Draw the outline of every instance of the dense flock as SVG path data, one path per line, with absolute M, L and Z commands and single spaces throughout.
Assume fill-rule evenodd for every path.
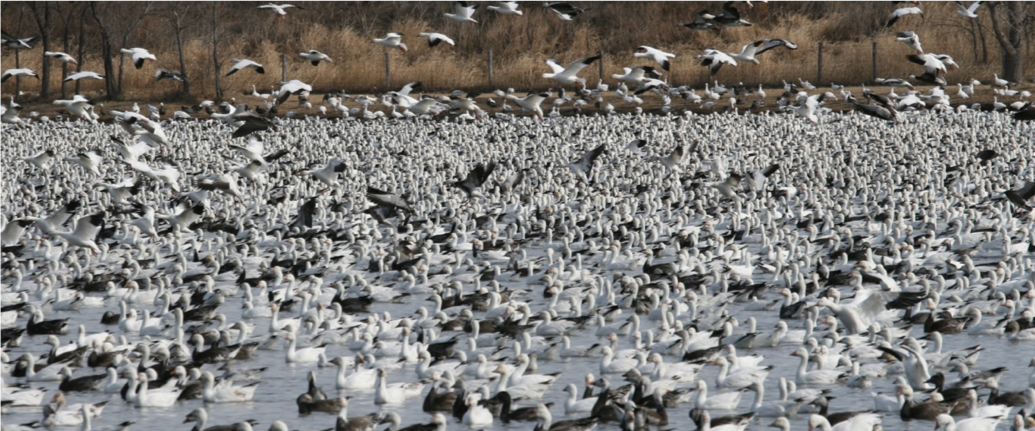
M 232 139 L 233 127 L 216 120 L 161 123 L 160 138 L 147 120 L 117 123 L 40 122 L 3 131 L 3 430 L 52 426 L 58 429 L 177 429 L 181 420 L 209 430 L 288 429 L 593 429 L 814 429 L 852 431 L 942 426 L 959 431 L 1030 427 L 1035 379 L 1028 366 L 1035 352 L 1035 240 L 1033 127 L 1000 112 L 906 112 L 898 125 L 855 113 L 821 113 L 816 124 L 790 114 L 626 115 L 441 121 L 425 119 L 277 119 L 275 128 Z

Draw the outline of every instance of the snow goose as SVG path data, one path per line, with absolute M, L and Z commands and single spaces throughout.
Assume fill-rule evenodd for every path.
M 487 427 L 493 425 L 493 416 L 491 412 L 479 402 L 480 395 L 476 394 L 469 394 L 464 402 L 467 406 L 467 410 L 462 417 L 462 422 L 469 427 L 477 429 Z
M 181 390 L 175 388 L 169 389 L 164 388 L 153 391 L 149 389 L 149 382 L 146 373 L 141 373 L 136 377 L 140 385 L 134 402 L 136 407 L 171 407 L 178 399 Z
M 146 59 L 147 60 L 151 60 L 152 62 L 156 62 L 156 56 L 150 53 L 146 49 L 137 47 L 138 48 L 130 48 L 128 49 L 124 48 L 119 51 L 124 54 L 129 54 L 131 57 L 134 65 L 136 69 L 141 69 Z
M 82 247 L 91 249 L 95 255 L 99 254 L 100 250 L 95 240 L 98 233 L 103 226 L 106 215 L 106 211 L 101 211 L 97 213 L 79 218 L 76 223 L 75 230 L 68 232 L 55 232 L 60 236 L 71 246 Z
M 55 100 L 52 104 L 63 106 L 71 115 L 88 121 L 95 122 L 97 118 L 96 114 L 93 114 L 92 105 L 88 99 L 80 95 L 75 95 L 71 100 Z
M 790 50 L 795 50 L 798 48 L 796 44 L 783 39 L 763 39 L 743 46 L 742 51 L 738 54 L 729 54 L 733 59 L 745 62 L 750 62 L 756 64 L 760 64 L 759 60 L 755 57 L 765 52 L 778 47 L 783 47 Z
M 823 431 L 873 431 L 877 425 L 880 425 L 882 419 L 881 415 L 874 413 L 863 413 L 854 416 L 849 419 L 831 426 L 830 421 L 825 417 L 818 414 L 814 414 L 809 417 L 808 426 L 808 430 L 812 431 L 817 428 Z
M 102 80 L 106 77 L 95 72 L 87 71 L 83 71 L 81 72 L 77 72 L 70 75 L 63 80 L 63 82 L 76 81 L 80 79 L 87 79 Z
M 693 30 L 706 30 L 714 28 L 715 24 L 711 21 L 716 17 L 706 11 L 698 11 L 694 17 L 694 21 L 687 23 L 682 23 L 677 26 L 682 27 L 689 28 Z
M 707 383 L 703 380 L 698 380 L 695 390 L 698 392 L 694 402 L 695 402 L 694 408 L 706 410 L 735 410 L 739 404 L 743 394 L 742 390 L 733 391 L 709 396 Z
M 919 54 L 924 54 L 921 44 L 919 37 L 915 32 L 911 31 L 905 31 L 896 33 L 896 40 L 904 43 Z
M 595 160 L 605 153 L 605 145 L 602 144 L 586 152 L 577 160 L 569 164 L 568 166 L 574 173 L 586 176 L 589 175 L 594 165 Z
M 538 404 L 535 409 L 535 415 L 537 423 L 533 431 L 589 431 L 595 428 L 599 420 L 597 417 L 593 416 L 585 418 L 553 422 L 552 416 L 547 405 L 543 404 Z
M 585 9 L 577 7 L 565 2 L 555 2 L 553 3 L 544 3 L 544 7 L 548 8 L 558 15 L 559 18 L 564 21 L 571 21 L 580 14 L 585 12 Z
M 29 49 L 33 48 L 28 44 L 38 39 L 35 36 L 26 38 L 18 38 L 10 35 L 4 31 L 0 40 L 3 46 L 8 48 L 15 49 Z
M 670 58 L 674 58 L 676 54 L 669 53 L 647 46 L 639 46 L 634 54 L 634 57 L 639 58 L 646 58 L 651 59 L 658 63 L 663 70 L 670 71 Z
M 44 52 L 44 55 L 58 61 L 62 63 L 70 63 L 78 65 L 77 60 L 69 54 L 62 52 L 51 52 L 47 51 L 49 52 Z
M 58 392 L 52 397 L 51 402 L 53 405 L 48 404 L 43 406 L 44 423 L 49 427 L 56 426 L 63 426 L 78 425 L 84 423 L 86 416 L 94 418 L 100 417 L 101 413 L 108 402 L 106 401 L 98 403 L 79 403 L 70 405 L 66 405 L 66 400 L 65 396 L 62 392 Z
M 373 39 L 373 42 L 381 44 L 389 48 L 397 48 L 404 52 L 408 51 L 407 50 L 407 46 L 402 41 L 402 35 L 393 32 L 388 34 L 383 38 L 377 38 Z
M 597 397 L 587 397 L 580 400 L 578 398 L 578 390 L 575 384 L 571 383 L 565 387 L 565 392 L 569 394 L 564 404 L 566 414 L 570 415 L 580 413 L 588 413 L 592 412 L 593 408 L 597 401 Z
M 936 430 L 944 426 L 946 431 L 994 431 L 1003 417 L 973 417 L 956 422 L 952 416 L 942 413 L 935 418 Z
M 186 76 L 180 71 L 174 70 L 168 70 L 161 68 L 157 68 L 154 75 L 155 81 L 168 80 L 176 82 L 186 82 L 187 80 Z
M 796 376 L 796 383 L 803 386 L 808 385 L 825 385 L 834 384 L 847 378 L 847 375 L 835 370 L 829 370 L 819 369 L 811 371 L 807 371 L 809 356 L 808 352 L 804 347 L 800 347 L 795 351 L 791 353 L 791 356 L 796 356 L 801 359 Z
M 336 380 L 336 389 L 341 390 L 368 389 L 373 389 L 377 383 L 377 370 L 372 368 L 364 369 L 357 368 L 352 374 L 346 376 L 346 372 L 349 367 L 344 357 L 334 357 L 329 363 L 337 365 L 338 369 Z
M 202 395 L 203 400 L 207 403 L 221 403 L 242 402 L 251 401 L 257 388 L 258 382 L 251 383 L 244 386 L 231 386 L 231 382 L 227 381 L 220 384 L 218 388 L 214 386 L 214 377 L 212 373 L 208 371 L 204 371 L 201 375 L 201 379 L 204 385 Z
M 306 10 L 303 7 L 291 4 L 279 4 L 268 3 L 270 4 L 261 5 L 256 8 L 263 9 L 271 9 L 275 11 L 279 15 L 283 16 L 287 15 L 286 8 L 296 8 L 302 10 Z
M 752 26 L 753 24 L 741 18 L 739 11 L 734 6 L 734 1 L 728 1 L 723 4 L 723 14 L 714 17 L 714 21 L 718 22 L 718 23 L 728 27 Z
M 208 418 L 207 410 L 203 407 L 198 407 L 186 415 L 183 423 L 195 422 L 195 426 L 191 430 L 204 431 L 243 431 L 238 424 L 207 426 Z M 249 419 L 241 423 L 253 425 L 257 424 L 257 420 Z
M 553 72 L 543 73 L 541 77 L 555 80 L 562 84 L 585 83 L 585 78 L 581 78 L 577 77 L 577 73 L 602 57 L 598 55 L 577 60 L 571 63 L 567 67 L 563 67 L 553 59 L 548 59 L 546 62 Z
M 261 74 L 265 74 L 264 69 L 262 64 L 246 59 L 233 59 L 234 64 L 229 71 L 225 76 L 226 77 L 232 75 L 238 71 L 247 68 L 252 68 L 255 72 Z M 255 89 L 253 85 L 253 93 Z
M 908 8 L 899 8 L 892 12 L 888 19 L 885 27 L 890 27 L 902 17 L 915 14 L 920 15 L 923 23 L 924 15 L 919 7 L 910 7 Z
M 957 9 L 957 13 L 962 16 L 973 19 L 979 18 L 976 12 L 982 2 L 981 0 L 971 3 L 969 7 L 960 1 L 956 1 Z
M 517 105 L 521 107 L 522 111 L 530 111 L 535 113 L 541 121 L 544 115 L 540 105 L 549 95 L 546 93 L 531 93 L 522 98 L 520 98 L 512 94 L 506 94 L 505 99 L 514 101 Z
M 728 416 L 721 418 L 716 418 L 716 423 L 720 419 L 728 420 L 721 424 L 717 423 L 712 427 L 712 419 L 710 415 L 707 411 L 701 411 L 699 418 L 695 418 L 699 424 L 698 431 L 744 431 L 750 423 L 750 419 L 754 416 L 744 416 L 740 415 L 734 416 Z M 693 415 L 695 411 L 691 411 L 691 418 L 695 419 Z
M 884 292 L 865 288 L 857 290 L 854 300 L 848 304 L 838 304 L 825 297 L 818 300 L 817 306 L 829 308 L 844 326 L 849 335 L 857 335 L 869 329 L 879 315 L 885 311 L 895 309 L 907 309 L 926 298 L 926 292 Z
M 473 14 L 480 5 L 481 4 L 470 4 L 465 1 L 458 1 L 454 3 L 454 13 L 444 13 L 443 15 L 448 18 L 456 21 L 477 23 L 479 22 L 471 18 Z
M 494 11 L 501 14 L 508 15 L 523 15 L 523 11 L 517 10 L 520 5 L 517 1 L 499 1 L 494 5 L 487 6 L 487 9 Z
M 429 47 L 434 47 L 438 45 L 443 42 L 451 46 L 455 46 L 455 42 L 450 38 L 440 33 L 429 33 L 423 32 L 418 34 L 418 37 L 423 37 L 428 38 Z
M 741 367 L 736 370 L 730 371 L 730 365 L 728 361 L 725 357 L 720 357 L 711 362 L 712 364 L 720 366 L 720 370 L 716 379 L 717 387 L 726 387 L 736 389 L 751 387 L 754 382 L 764 382 L 773 368 L 773 366 L 761 367 Z
M 314 363 L 319 361 L 321 354 L 325 352 L 326 347 L 321 345 L 321 346 L 298 349 L 296 347 L 297 342 L 295 332 L 288 332 L 284 338 L 290 342 L 287 351 L 286 349 L 285 358 L 287 363 Z M 271 307 L 276 305 L 274 303 Z
M 399 404 L 404 402 L 407 398 L 420 396 L 424 387 L 425 383 L 421 382 L 397 383 L 391 385 L 387 384 L 387 374 L 384 368 L 377 368 L 377 382 L 375 388 L 374 402 L 379 405 L 386 404 Z
M 317 66 L 321 61 L 334 62 L 330 57 L 323 53 L 314 49 L 307 52 L 299 53 L 299 56 L 304 58 L 309 61 L 310 61 L 313 66 Z
M 301 95 L 307 95 L 312 91 L 312 87 L 310 85 L 298 80 L 290 80 L 282 84 L 277 94 L 276 105 L 281 105 L 292 95 L 296 94 Z
M 653 67 L 647 66 L 637 66 L 639 67 L 627 68 L 623 68 L 623 74 L 612 74 L 612 79 L 617 79 L 615 80 L 637 84 L 641 84 L 645 79 L 652 78 L 661 78 L 661 73 L 656 71 Z
M 733 66 L 739 66 L 736 60 L 726 53 L 715 49 L 705 49 L 704 54 L 696 56 L 696 59 L 701 60 L 701 65 L 709 67 L 709 71 L 713 76 L 721 68 L 723 64 L 729 64 Z
M 5 82 L 10 78 L 14 76 L 29 76 L 34 78 L 39 79 L 35 72 L 30 69 L 26 68 L 18 68 L 14 69 L 9 69 L 3 72 L 0 78 L 0 82 Z

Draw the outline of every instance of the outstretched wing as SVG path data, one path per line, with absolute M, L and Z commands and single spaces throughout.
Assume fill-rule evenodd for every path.
M 562 71 L 567 74 L 574 75 L 597 60 L 601 59 L 601 55 L 584 58 L 571 63 Z

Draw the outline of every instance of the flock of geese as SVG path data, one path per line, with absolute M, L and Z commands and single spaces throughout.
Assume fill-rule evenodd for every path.
M 861 103 L 843 87 L 810 96 L 808 83 L 786 84 L 786 115 L 662 111 L 659 115 L 544 115 L 540 106 L 552 93 L 496 95 L 539 117 L 483 112 L 471 97 L 417 98 L 418 82 L 378 98 L 330 93 L 323 100 L 341 116 L 271 115 L 294 94 L 305 107 L 312 86 L 298 81 L 286 82 L 266 107 L 209 102 L 167 115 L 162 108 L 106 112 L 83 96 L 62 102 L 62 118 L 21 117 L 13 98 L 4 111 L 2 246 L 2 429 L 174 429 L 170 419 L 202 431 L 333 429 L 337 431 L 483 429 L 497 428 L 572 431 L 595 429 L 740 431 L 751 429 L 858 431 L 932 426 L 955 431 L 1035 428 L 1035 250 L 1035 149 L 1029 97 L 995 76 L 993 90 L 1019 104 L 981 111 L 948 104 L 951 96 L 915 93 L 907 80 L 884 80 L 904 96 L 863 93 Z M 674 55 L 645 45 L 634 54 L 659 65 L 630 68 L 615 77 L 624 96 L 650 91 L 672 98 L 689 92 L 658 80 Z M 554 99 L 584 105 L 608 89 L 588 89 L 578 72 L 598 58 L 590 57 L 565 66 L 551 59 L 546 77 L 576 88 Z M 899 33 L 931 80 L 943 79 L 954 63 L 946 56 L 923 52 L 917 33 Z M 715 50 L 708 66 L 728 64 L 719 54 L 746 62 L 773 48 L 795 49 L 790 41 L 765 38 L 732 56 Z M 703 12 L 687 28 L 748 25 L 729 3 L 721 16 Z M 459 2 L 448 18 L 473 23 L 477 5 Z M 822 100 L 841 96 L 857 112 L 830 114 Z M 547 5 L 563 20 L 585 11 L 565 3 Z M 704 93 L 751 99 L 742 85 Z M 155 56 L 138 48 L 125 51 L 139 68 Z M 486 9 L 520 16 L 517 3 L 502 2 Z M 315 65 L 332 59 L 312 50 L 302 55 Z M 229 73 L 263 66 L 241 58 Z M 406 50 L 398 33 L 378 42 Z M 444 34 L 428 33 L 429 43 L 453 43 Z M 262 5 L 284 16 L 294 5 Z M 378 102 L 399 115 L 370 113 Z M 4 46 L 32 42 L 4 36 Z M 209 117 L 177 122 L 204 110 Z

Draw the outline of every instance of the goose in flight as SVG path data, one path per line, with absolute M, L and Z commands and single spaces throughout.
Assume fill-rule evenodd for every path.
M 271 9 L 280 15 L 283 16 L 287 15 L 286 8 L 296 8 L 302 10 L 306 10 L 303 7 L 290 4 L 276 4 L 271 3 L 263 5 L 257 7 L 263 9 Z
M 413 214 L 414 210 L 406 200 L 401 195 L 395 194 L 380 190 L 376 188 L 368 186 L 366 196 L 368 200 L 380 206 L 390 207 Z
M 543 118 L 543 112 L 540 106 L 541 104 L 549 95 L 548 93 L 531 93 L 522 98 L 520 98 L 512 94 L 506 94 L 505 97 L 507 100 L 511 100 L 521 107 L 522 111 L 530 111 L 535 113 L 541 121 Z
M 2 46 L 13 49 L 29 49 L 33 48 L 28 44 L 34 41 L 38 37 L 20 38 L 12 36 L 6 32 L 2 32 L 2 36 L 0 36 L 0 40 L 2 40 Z
M 309 61 L 310 61 L 313 66 L 317 66 L 321 61 L 334 62 L 331 58 L 325 54 L 314 49 L 304 53 L 299 53 L 299 56 L 304 58 Z
M 577 78 L 577 73 L 602 57 L 598 55 L 577 60 L 571 63 L 566 67 L 562 67 L 556 60 L 550 59 L 546 60 L 547 65 L 552 69 L 552 73 L 543 73 L 542 77 L 552 79 L 564 84 L 570 84 L 578 82 L 585 83 L 585 78 Z
M 976 1 L 972 3 L 969 7 L 965 6 L 963 2 L 959 1 L 956 1 L 957 9 L 958 14 L 968 18 L 974 19 L 978 18 L 976 11 L 981 5 L 982 1 Z
M 146 49 L 137 47 L 139 48 L 120 49 L 122 53 L 131 55 L 135 69 L 141 69 L 145 61 L 146 60 L 151 60 L 152 62 L 156 62 L 156 56 L 150 53 Z
M 778 47 L 783 47 L 790 50 L 795 50 L 799 47 L 792 42 L 782 39 L 763 39 L 743 46 L 742 51 L 738 54 L 734 54 L 730 55 L 733 59 L 747 63 L 750 62 L 757 65 L 760 64 L 756 57 L 765 52 Z
M 588 176 L 592 169 L 594 164 L 594 161 L 605 152 L 605 145 L 601 144 L 595 148 L 585 153 L 576 161 L 568 165 L 572 170 L 574 172 Z
M 98 176 L 100 175 L 99 169 L 103 159 L 96 151 L 91 150 L 86 152 L 80 153 L 73 157 L 68 157 L 64 159 L 67 161 L 76 164 L 93 173 Z
M 890 27 L 902 17 L 907 15 L 911 15 L 915 14 L 920 15 L 923 22 L 924 17 L 922 12 L 919 7 L 911 7 L 907 8 L 901 8 L 896 10 L 890 15 L 885 27 Z
M 634 57 L 639 58 L 647 58 L 652 59 L 660 65 L 663 70 L 670 71 L 670 58 L 674 58 L 676 54 L 669 53 L 647 46 L 639 46 L 636 53 L 634 53 Z
M 104 76 L 92 71 L 83 71 L 81 72 L 77 72 L 70 75 L 63 80 L 63 82 L 74 81 L 81 79 L 86 79 L 103 80 Z
M 252 133 L 267 130 L 272 128 L 276 131 L 277 127 L 271 119 L 257 114 L 251 111 L 245 111 L 233 114 L 233 118 L 238 121 L 242 121 L 241 125 L 232 133 L 232 138 L 237 138 L 247 136 Z M 261 141 L 259 149 L 261 153 Z
M 662 77 L 661 73 L 656 71 L 653 67 L 647 66 L 637 66 L 639 67 L 627 68 L 623 68 L 624 74 L 612 74 L 612 78 L 621 81 L 637 84 L 641 84 L 647 79 L 654 79 Z
M 492 174 L 496 167 L 496 163 L 490 162 L 487 166 L 479 163 L 475 168 L 470 171 L 464 179 L 453 183 L 451 185 L 460 189 L 470 198 L 485 182 Z
M 796 114 L 809 120 L 813 123 L 818 123 L 818 118 L 815 111 L 819 108 L 820 104 L 825 96 L 825 93 L 820 93 L 815 95 L 809 96 L 804 98 L 799 105 L 792 108 Z
M 62 52 L 45 52 L 44 55 L 48 57 L 52 58 L 63 63 L 70 63 L 76 65 L 79 63 L 70 55 L 66 53 Z
M 696 59 L 701 60 L 701 65 L 709 67 L 710 73 L 714 75 L 721 68 L 723 64 L 729 64 L 733 66 L 739 66 L 736 60 L 726 53 L 715 49 L 705 49 L 704 54 L 697 56 Z
M 407 46 L 402 42 L 402 35 L 393 32 L 388 34 L 383 38 L 377 38 L 373 39 L 373 42 L 378 43 L 390 48 L 397 48 L 404 52 L 408 51 L 407 50 Z
M 101 211 L 91 215 L 81 217 L 76 221 L 75 231 L 65 232 L 55 232 L 60 236 L 65 239 L 69 246 L 74 246 L 88 248 L 92 250 L 95 255 L 99 254 L 100 250 L 95 240 L 97 234 L 104 225 L 104 220 L 106 216 L 106 211 Z
M 453 20 L 461 22 L 466 22 L 479 23 L 471 17 L 475 11 L 480 5 L 478 4 L 470 4 L 465 1 L 458 1 L 454 3 L 454 13 L 444 13 L 444 16 Z
M 734 1 L 726 1 L 723 6 L 723 14 L 714 17 L 714 21 L 725 26 L 731 27 L 752 26 L 753 24 L 741 18 L 739 11 L 734 6 Z
M 1028 200 L 1035 196 L 1035 182 L 1028 182 L 1022 187 L 1018 189 L 1005 192 L 1006 197 L 1010 200 L 1011 203 L 1019 207 L 1028 211 L 1032 211 L 1032 207 L 1027 204 Z
M 168 80 L 179 82 L 185 82 L 186 78 L 184 74 L 180 71 L 166 70 L 162 68 L 158 68 L 155 73 L 155 81 Z
M 869 103 L 865 104 L 858 101 L 855 97 L 850 96 L 845 100 L 853 106 L 855 111 L 866 115 L 885 120 L 895 122 L 900 121 L 900 116 L 897 110 L 891 105 L 883 105 L 873 101 L 873 98 Z
M 544 3 L 544 7 L 549 9 L 556 13 L 561 20 L 566 21 L 571 21 L 578 15 L 585 12 L 585 9 L 577 7 L 565 2 L 555 2 L 553 3 Z
M 501 14 L 508 15 L 523 15 L 523 11 L 518 10 L 519 3 L 515 1 L 503 1 L 501 2 L 496 2 L 496 5 L 487 6 L 487 9 L 494 11 Z
M 0 82 L 4 82 L 13 76 L 30 76 L 39 79 L 35 72 L 30 69 L 26 68 L 18 68 L 14 69 L 9 69 L 3 72 L 0 78 Z
M 904 43 L 919 54 L 923 54 L 923 51 L 919 37 L 915 32 L 911 31 L 907 31 L 903 32 L 898 32 L 895 39 Z
M 443 42 L 451 46 L 455 46 L 455 42 L 450 38 L 440 33 L 425 33 L 423 32 L 418 34 L 418 37 L 424 37 L 428 38 L 429 47 L 434 47 L 438 45 Z
M 312 91 L 312 86 L 298 80 L 290 80 L 289 82 L 283 83 L 279 91 L 275 104 L 280 105 L 284 103 L 291 94 L 308 93 Z
M 927 298 L 927 292 L 889 291 L 883 291 L 861 288 L 856 291 L 854 300 L 847 304 L 834 302 L 825 296 L 817 300 L 817 306 L 829 308 L 843 325 L 848 334 L 856 335 L 868 330 L 880 314 L 887 310 L 898 309 L 907 309 Z
M 235 64 L 231 68 L 225 76 L 226 77 L 230 76 L 238 71 L 246 68 L 250 68 L 254 69 L 256 73 L 263 74 L 265 73 L 263 65 L 253 61 L 246 59 L 234 59 Z M 329 57 L 327 61 L 330 61 Z
M 695 14 L 695 18 L 693 22 L 679 24 L 678 27 L 684 27 L 696 30 L 706 30 L 715 28 L 715 24 L 711 21 L 715 19 L 715 16 L 705 11 L 700 11 Z
M 940 76 L 947 74 L 947 65 L 942 59 L 942 58 L 934 54 L 913 54 L 906 57 L 911 62 L 924 66 L 925 70 L 925 73 Z

